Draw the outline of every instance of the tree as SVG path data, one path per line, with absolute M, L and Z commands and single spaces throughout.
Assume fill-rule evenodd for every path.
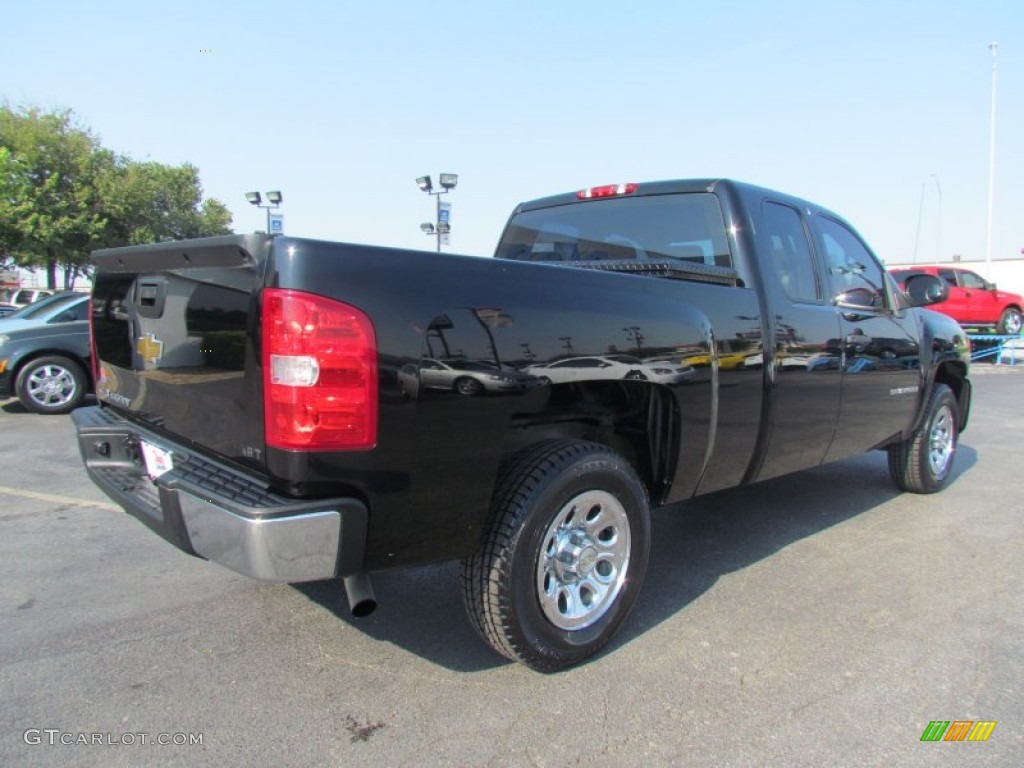
M 93 134 L 76 123 L 70 110 L 45 113 L 36 108 L 16 110 L 5 104 L 0 107 L 0 252 L 10 253 L 16 263 L 24 267 L 46 267 L 49 287 L 55 288 L 57 265 L 64 267 L 65 287 L 70 287 L 78 275 L 88 271 L 89 251 L 99 248 L 230 233 L 231 214 L 216 198 L 203 201 L 198 171 L 193 165 L 169 166 L 154 162 L 137 162 L 103 147 Z
M 231 214 L 219 201 L 212 199 L 203 202 L 198 170 L 190 164 L 174 167 L 152 162 L 138 162 L 122 159 L 105 178 L 102 193 L 106 210 L 110 217 L 107 237 L 118 244 L 138 244 L 230 233 Z
M 76 125 L 69 110 L 44 114 L 35 108 L 16 112 L 5 105 L 0 111 L 0 214 L 2 243 L 20 266 L 31 267 L 46 266 L 49 287 L 55 287 L 57 264 L 64 258 L 85 258 L 90 248 L 102 235 L 106 223 L 100 208 L 97 190 L 98 177 L 112 161 L 111 154 L 101 148 L 97 139 Z

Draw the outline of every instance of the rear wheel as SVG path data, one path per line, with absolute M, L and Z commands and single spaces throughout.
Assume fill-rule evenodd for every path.
M 908 440 L 889 447 L 888 452 L 890 474 L 901 490 L 917 493 L 933 493 L 943 489 L 949 483 L 957 444 L 959 419 L 957 401 L 951 389 L 945 384 L 936 384 L 927 405 L 926 414 L 921 426 Z
M 15 383 L 15 391 L 22 405 L 34 412 L 46 414 L 62 414 L 71 411 L 81 403 L 85 395 L 88 384 L 86 374 L 78 363 L 68 358 L 60 356 L 47 356 L 30 361 L 19 371 Z
M 1017 308 L 1009 307 L 1002 312 L 1000 319 L 997 325 L 997 332 L 1003 335 L 1017 335 L 1021 332 L 1022 324 L 1022 314 Z
M 554 672 L 594 655 L 612 638 L 636 602 L 646 571 L 649 553 L 650 521 L 646 492 L 629 463 L 605 445 L 580 441 L 548 441 L 516 455 L 503 470 L 492 503 L 492 520 L 479 552 L 463 561 L 461 582 L 465 607 L 476 632 L 497 652 L 540 671 Z

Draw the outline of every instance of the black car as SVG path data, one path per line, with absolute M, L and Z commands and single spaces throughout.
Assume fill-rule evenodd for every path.
M 88 313 L 90 304 L 88 294 L 71 294 L 49 301 L 45 307 L 40 307 L 30 316 L 20 313 L 0 321 L 0 397 L 16 395 L 25 407 L 35 412 L 49 414 L 66 413 L 79 405 L 91 387 Z

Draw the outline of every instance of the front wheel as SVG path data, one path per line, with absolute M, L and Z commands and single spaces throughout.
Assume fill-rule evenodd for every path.
M 1022 324 L 1022 314 L 1017 308 L 1009 307 L 1002 312 L 997 327 L 998 333 L 1004 335 L 1017 335 L 1021 332 Z
M 554 672 L 593 656 L 607 644 L 629 614 L 639 594 L 649 559 L 650 518 L 646 493 L 632 467 L 614 451 L 601 444 L 569 440 L 544 442 L 516 455 L 503 470 L 492 503 L 492 519 L 479 551 L 463 561 L 461 581 L 464 603 L 475 630 L 496 652 L 543 672 Z
M 925 416 L 921 425 L 908 440 L 889 447 L 888 454 L 890 473 L 900 490 L 923 494 L 934 493 L 943 489 L 950 482 L 957 443 L 959 418 L 957 401 L 951 389 L 946 384 L 936 384 L 927 405 Z
M 455 390 L 460 394 L 464 396 L 476 396 L 482 393 L 483 389 L 483 385 L 475 379 L 468 377 L 462 377 L 455 381 Z
M 88 384 L 86 374 L 78 363 L 68 358 L 60 356 L 47 356 L 30 361 L 19 371 L 15 383 L 15 391 L 22 405 L 32 411 L 44 414 L 61 414 L 68 413 L 80 404 L 84 398 Z

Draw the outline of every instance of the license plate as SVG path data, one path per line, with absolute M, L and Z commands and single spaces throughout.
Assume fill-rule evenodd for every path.
M 174 468 L 171 451 L 170 452 L 141 440 L 140 445 L 148 473 L 154 480 Z

